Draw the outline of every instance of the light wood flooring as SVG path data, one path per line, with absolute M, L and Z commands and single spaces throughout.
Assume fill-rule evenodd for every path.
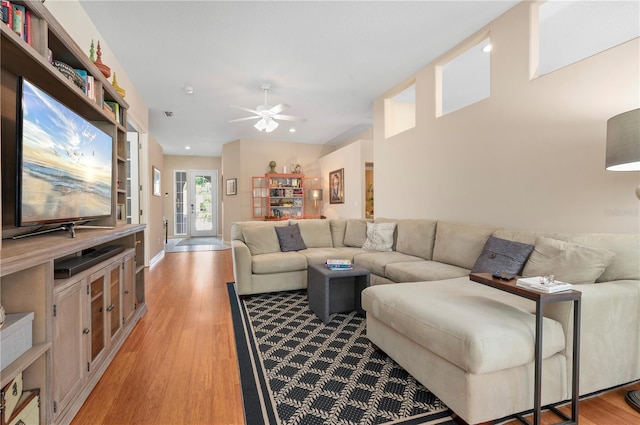
M 146 297 L 148 312 L 138 324 L 73 421 L 72 425 L 102 424 L 125 425 L 131 424 L 172 425 L 184 424 L 231 425 L 244 423 L 239 377 L 226 283 L 233 280 L 231 250 L 169 253 L 155 266 L 146 271 Z M 636 383 L 580 402 L 580 425 L 640 425 L 640 415 L 624 402 L 624 395 L 628 389 L 640 389 L 640 383 Z M 556 422 L 556 417 L 546 411 L 542 418 L 544 425 Z M 515 425 L 520 422 L 512 421 L 508 425 Z

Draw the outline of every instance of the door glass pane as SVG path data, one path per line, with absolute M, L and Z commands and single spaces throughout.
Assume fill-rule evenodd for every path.
M 175 206 L 174 235 L 187 235 L 187 211 L 186 207 L 187 197 L 186 187 L 187 173 L 186 171 L 175 171 Z
M 212 210 L 212 187 L 211 176 L 205 175 L 197 175 L 195 178 L 195 229 L 198 231 L 209 231 L 213 229 Z

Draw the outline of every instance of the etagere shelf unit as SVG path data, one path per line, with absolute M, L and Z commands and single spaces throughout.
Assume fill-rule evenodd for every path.
M 307 177 L 303 174 L 267 174 L 263 176 L 256 176 L 252 178 L 252 206 L 253 218 L 268 220 L 302 219 L 317 218 L 321 217 L 322 202 L 320 178 L 316 177 Z
M 0 21 L 1 51 L 1 112 L 2 230 L 3 238 L 10 238 L 29 230 L 15 227 L 15 212 L 16 172 L 18 79 L 23 77 L 90 122 L 112 136 L 112 196 L 111 215 L 93 223 L 94 227 L 77 228 L 75 238 L 64 232 L 49 233 L 16 240 L 5 239 L 0 242 L 0 302 L 8 314 L 33 312 L 32 347 L 0 371 L 0 389 L 22 374 L 25 389 L 40 389 L 39 423 L 44 424 L 70 423 L 72 419 L 136 324 L 145 313 L 144 236 L 145 225 L 133 225 L 117 220 L 117 205 L 126 204 L 126 185 L 117 183 L 126 181 L 128 169 L 126 146 L 127 104 L 87 55 L 75 42 L 40 1 L 14 1 L 10 3 L 24 6 L 29 15 L 30 43 Z M 68 278 L 56 279 L 54 271 L 58 263 L 107 248 L 118 248 L 118 253 Z M 85 70 L 94 79 L 95 96 L 90 97 L 52 64 L 53 60 L 62 62 L 72 68 Z M 106 101 L 118 105 L 119 116 L 115 117 L 105 106 Z

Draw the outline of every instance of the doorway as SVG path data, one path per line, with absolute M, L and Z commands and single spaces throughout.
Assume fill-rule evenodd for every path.
M 188 175 L 188 181 L 187 185 L 189 193 L 188 197 L 189 201 L 188 205 L 189 211 L 189 235 L 192 237 L 208 236 L 213 237 L 218 235 L 217 227 L 218 195 L 217 183 L 218 179 L 217 170 L 189 170 Z

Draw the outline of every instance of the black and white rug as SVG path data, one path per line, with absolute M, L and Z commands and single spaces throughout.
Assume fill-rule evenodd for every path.
M 366 336 L 364 318 L 354 313 L 335 315 L 330 323 L 325 325 L 308 307 L 305 291 L 284 292 L 258 295 L 239 301 L 233 283 L 229 283 L 229 291 L 237 344 L 247 424 L 315 425 L 320 424 L 367 425 L 380 424 L 453 424 L 449 410 L 440 400 L 388 357 L 372 348 Z

